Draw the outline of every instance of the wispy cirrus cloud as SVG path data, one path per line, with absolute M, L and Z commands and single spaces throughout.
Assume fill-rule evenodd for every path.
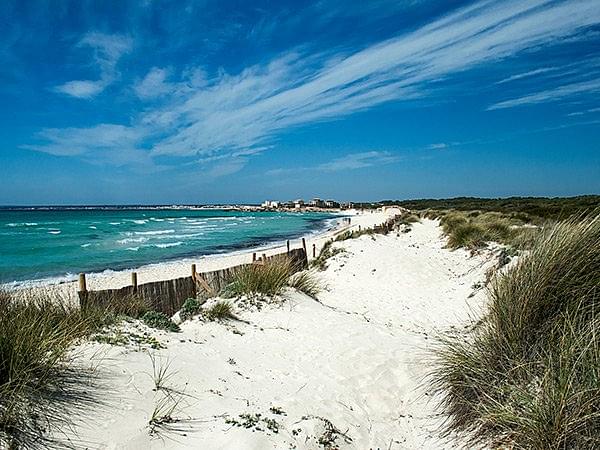
M 494 84 L 503 84 L 522 79 L 527 78 L 557 70 L 557 67 L 543 67 L 545 68 L 540 68 L 517 74 L 511 76 L 503 79 Z
M 526 50 L 534 52 L 543 47 L 563 42 L 567 38 L 574 39 L 589 27 L 600 23 L 600 11 L 595 0 L 575 0 L 564 2 L 549 0 L 502 1 L 484 0 L 433 21 L 415 30 L 353 52 L 321 53 L 308 54 L 304 51 L 290 51 L 268 62 L 248 67 L 236 74 L 220 72 L 213 76 L 206 76 L 202 66 L 193 69 L 203 75 L 199 85 L 189 71 L 181 75 L 179 81 L 170 81 L 164 69 L 153 69 L 134 88 L 140 98 L 153 100 L 153 104 L 135 117 L 129 127 L 148 141 L 150 158 L 171 157 L 193 159 L 217 157 L 263 146 L 271 141 L 284 130 L 318 122 L 333 120 L 392 101 L 405 101 L 429 96 L 433 87 L 451 84 L 455 75 L 485 64 L 492 64 L 512 57 Z M 551 95 L 547 92 L 498 103 L 489 109 L 495 109 L 544 100 Z M 41 151 L 56 149 L 57 142 L 54 136 L 47 135 L 48 143 L 36 146 Z M 76 141 L 80 132 L 68 128 L 61 136 L 61 145 L 71 137 Z M 558 93 L 563 98 L 578 92 L 573 86 Z M 152 95 L 154 88 L 161 98 Z
M 577 95 L 588 94 L 595 94 L 600 93 L 600 78 L 592 80 L 568 84 L 545 90 L 531 94 L 497 103 L 492 105 L 487 108 L 489 110 L 494 110 L 508 108 L 525 105 L 552 102 Z
M 83 99 L 90 99 L 102 92 L 108 86 L 116 80 L 117 76 L 116 66 L 120 58 L 126 53 L 131 50 L 132 44 L 131 38 L 119 35 L 111 35 L 95 32 L 90 32 L 83 37 L 79 42 L 77 46 L 79 48 L 91 49 L 93 53 L 93 60 L 99 72 L 99 78 L 95 80 L 72 80 L 65 83 L 54 88 L 56 92 Z
M 277 176 L 293 174 L 310 171 L 311 172 L 325 172 L 325 173 L 349 171 L 376 166 L 391 164 L 401 161 L 401 157 L 388 151 L 367 151 L 347 154 L 341 157 L 333 159 L 330 161 L 312 166 L 308 166 L 291 168 L 284 168 L 272 169 L 267 172 L 270 175 Z

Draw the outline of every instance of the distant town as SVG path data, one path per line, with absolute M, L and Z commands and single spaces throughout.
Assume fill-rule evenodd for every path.
M 291 201 L 286 201 L 266 200 L 260 205 L 263 210 L 294 210 L 317 209 L 350 209 L 354 207 L 354 203 L 350 202 L 341 203 L 337 201 L 329 199 L 330 200 L 325 200 L 318 198 L 314 198 L 311 200 L 306 202 L 302 199 L 298 199 Z

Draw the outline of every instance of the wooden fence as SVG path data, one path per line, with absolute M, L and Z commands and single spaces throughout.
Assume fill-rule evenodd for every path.
M 142 299 L 150 309 L 172 315 L 180 309 L 186 299 L 193 298 L 204 300 L 218 295 L 231 280 L 237 270 L 252 264 L 263 264 L 267 261 L 281 259 L 290 259 L 293 273 L 305 269 L 308 265 L 305 239 L 302 239 L 303 248 L 295 249 L 290 249 L 288 240 L 287 252 L 268 257 L 264 254 L 258 258 L 255 252 L 252 257 L 252 263 L 244 264 L 228 268 L 206 272 L 196 272 L 196 265 L 192 263 L 191 276 L 168 280 L 141 284 L 137 285 L 137 273 L 132 272 L 132 285 L 121 288 L 93 291 L 87 290 L 85 273 L 79 275 L 79 289 L 78 293 L 81 307 L 84 308 L 91 305 L 107 305 L 127 298 L 136 297 Z

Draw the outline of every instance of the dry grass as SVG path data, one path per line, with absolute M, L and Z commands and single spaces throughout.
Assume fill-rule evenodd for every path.
M 441 344 L 437 352 L 437 367 L 432 377 L 437 390 L 444 397 L 443 406 L 449 417 L 446 433 L 460 432 L 469 434 L 471 445 L 523 449 L 592 449 L 600 447 L 600 276 L 600 214 L 591 219 L 577 218 L 548 227 L 534 240 L 531 250 L 511 269 L 493 279 L 489 290 L 490 308 L 482 323 L 466 336 L 449 335 L 441 338 Z

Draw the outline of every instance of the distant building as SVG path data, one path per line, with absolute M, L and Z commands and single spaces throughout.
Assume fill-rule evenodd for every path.
M 325 207 L 330 208 L 339 208 L 340 206 L 341 205 L 337 202 L 333 200 L 327 200 L 323 203 L 325 203 Z
M 266 208 L 273 208 L 275 209 L 279 207 L 280 203 L 281 202 L 275 201 L 271 201 L 267 200 L 261 204 L 261 207 Z
M 298 199 L 294 201 L 294 206 L 296 209 L 300 209 L 301 208 L 304 206 L 304 201 L 302 199 Z
M 321 208 L 325 206 L 325 202 L 319 198 L 312 198 L 314 199 L 310 202 L 310 206 L 316 207 L 320 207 Z

